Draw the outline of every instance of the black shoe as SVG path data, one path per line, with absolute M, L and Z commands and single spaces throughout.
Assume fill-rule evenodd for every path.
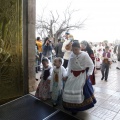
M 105 78 L 103 77 L 100 79 L 103 80 Z
M 78 113 L 76 112 L 72 112 L 72 115 L 76 115 Z
M 56 107 L 58 105 L 55 103 L 53 103 L 53 107 Z
M 107 79 L 104 80 L 107 82 Z
M 35 72 L 38 73 L 38 72 L 37 68 Z
M 120 70 L 119 66 L 118 68 L 117 66 L 116 69 Z

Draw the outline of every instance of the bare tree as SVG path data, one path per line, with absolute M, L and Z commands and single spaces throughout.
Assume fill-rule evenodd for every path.
M 43 12 L 42 15 L 38 18 L 36 28 L 37 28 L 38 34 L 40 34 L 41 37 L 44 37 L 49 36 L 54 38 L 54 39 L 56 43 L 56 40 L 60 37 L 62 33 L 66 31 L 78 29 L 82 28 L 86 19 L 82 21 L 81 22 L 79 16 L 78 18 L 79 20 L 75 22 L 74 19 L 73 15 L 79 11 L 80 10 L 70 10 L 70 4 L 63 13 L 63 14 L 62 18 L 59 13 L 57 11 L 53 12 L 54 11 L 49 11 L 50 15 L 45 18 L 44 13 L 45 8 L 44 10 L 43 8 Z

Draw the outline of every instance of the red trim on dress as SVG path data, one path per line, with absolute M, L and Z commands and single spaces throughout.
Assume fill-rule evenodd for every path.
M 75 77 L 79 76 L 81 72 L 84 73 L 85 71 L 86 70 L 76 71 L 71 70 L 71 74 L 72 72 Z

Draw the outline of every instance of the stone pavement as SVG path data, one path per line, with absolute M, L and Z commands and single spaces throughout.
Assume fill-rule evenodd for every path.
M 120 120 L 120 70 L 118 70 L 117 71 L 116 66 L 118 64 L 114 63 L 111 65 L 111 68 L 109 73 L 108 82 L 102 81 L 101 80 L 101 72 L 99 71 L 96 75 L 96 85 L 94 87 L 95 92 L 95 96 L 97 100 L 97 104 L 96 105 L 93 109 L 86 111 L 92 115 L 97 117 L 101 119 L 102 120 Z
M 100 70 L 97 70 L 96 77 L 96 85 L 93 86 L 95 91 L 95 96 L 97 100 L 96 106 L 91 109 L 81 112 L 78 113 L 75 117 L 79 118 L 81 120 L 120 120 L 120 70 L 117 70 L 116 67 L 117 64 L 115 63 L 113 63 L 109 72 L 108 82 L 104 81 L 101 80 L 101 74 Z M 61 106 L 58 106 L 58 108 L 59 108 L 66 112 Z M 36 73 L 36 77 L 39 78 L 40 74 L 39 72 L 37 75 Z M 49 104 L 50 104 L 50 101 L 45 102 Z M 37 85 L 39 81 L 35 83 Z M 68 113 L 70 114 L 69 111 Z

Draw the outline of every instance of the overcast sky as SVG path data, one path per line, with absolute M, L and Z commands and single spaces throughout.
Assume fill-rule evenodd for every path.
M 120 0 L 36 0 L 36 16 L 38 16 L 40 15 L 42 10 L 46 7 L 46 11 L 52 10 L 56 10 L 59 12 L 63 12 L 70 2 L 71 4 L 72 2 L 71 9 L 80 9 L 80 14 L 77 14 L 75 18 L 73 19 L 77 19 L 77 16 L 80 16 L 82 20 L 83 19 L 88 18 L 86 22 L 85 23 L 85 27 L 79 30 L 71 31 L 71 33 L 74 37 L 75 39 L 93 41 L 101 41 L 106 40 L 110 41 L 110 42 L 120 38 Z

